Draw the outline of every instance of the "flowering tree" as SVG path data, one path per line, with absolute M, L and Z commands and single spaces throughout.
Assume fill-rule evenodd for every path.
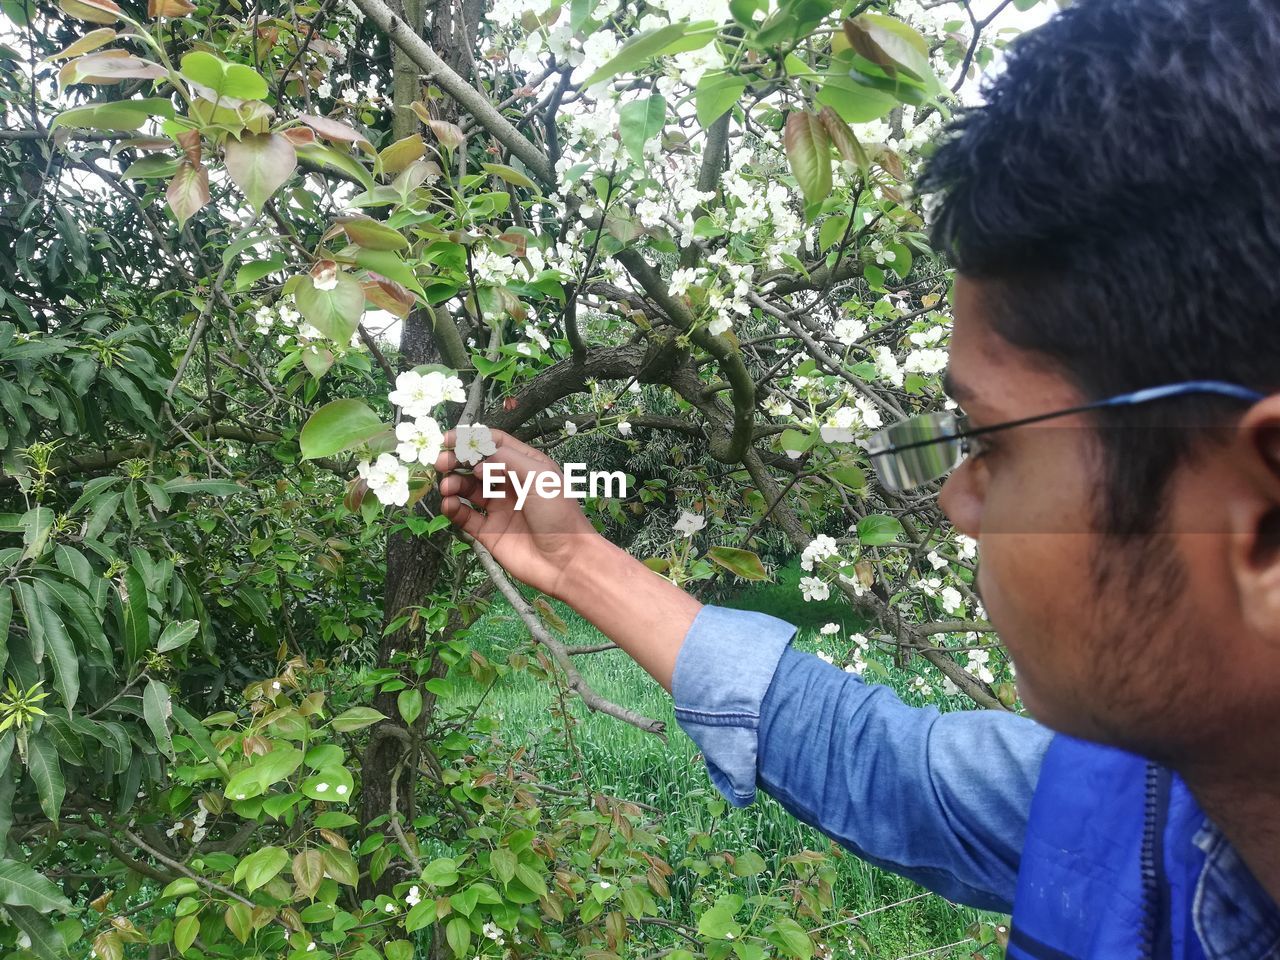
M 765 558 L 799 555 L 805 601 L 842 594 L 871 627 L 852 637 L 824 630 L 828 658 L 874 678 L 888 659 L 915 671 L 920 694 L 1013 709 L 1008 668 L 972 591 L 974 544 L 950 532 L 931 499 L 879 490 L 859 442 L 881 424 L 940 405 L 950 275 L 930 250 L 909 179 L 961 86 L 995 55 L 1006 0 L 981 13 L 966 2 L 747 0 L 610 5 L 600 0 L 463 0 L 198 6 L 189 0 L 62 0 L 58 6 L 8 3 L 4 161 L 9 259 L 0 335 L 8 532 L 0 617 L 8 632 L 0 715 L 0 885 L 10 946 L 49 958 L 88 940 L 102 959 L 161 943 L 184 955 L 410 957 L 419 936 L 436 956 L 620 956 L 668 894 L 664 841 L 625 800 L 537 794 L 527 758 L 499 754 L 478 717 L 449 715 L 437 705 L 464 673 L 488 685 L 515 668 L 561 683 L 595 709 L 662 737 L 662 724 L 603 697 L 581 678 L 545 601 L 522 596 L 480 547 L 458 540 L 435 511 L 433 462 L 450 427 L 464 464 L 492 452 L 491 428 L 549 448 L 592 440 L 635 475 L 629 494 L 589 504 L 599 524 L 636 531 L 649 563 L 678 583 L 770 577 Z M 831 947 L 818 922 L 835 910 L 822 857 L 794 856 L 784 886 L 745 910 L 742 894 L 710 883 L 697 928 L 672 933 L 666 957 L 806 957 Z M 467 643 L 467 625 L 494 588 L 514 606 L 539 644 L 536 655 L 494 665 Z M 706 869 L 748 877 L 750 858 L 721 859 Z M 343 650 L 362 650 L 364 672 L 333 670 Z M 394 320 L 398 347 L 372 332 Z

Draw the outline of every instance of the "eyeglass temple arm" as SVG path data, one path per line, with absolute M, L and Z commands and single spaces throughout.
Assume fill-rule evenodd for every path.
M 931 445 L 949 440 L 973 437 L 1088 411 L 1110 407 L 1135 405 L 1175 396 L 1198 393 L 1212 393 L 1253 403 L 1263 399 L 1265 395 L 1257 391 L 1235 384 L 1217 381 L 1190 381 L 1183 383 L 1148 388 L 1069 408 L 984 427 L 958 431 L 947 435 L 890 447 L 870 454 L 873 458 Z

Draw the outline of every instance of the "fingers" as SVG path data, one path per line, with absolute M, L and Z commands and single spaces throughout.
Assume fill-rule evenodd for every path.
M 473 537 L 480 539 L 483 533 L 486 517 L 456 496 L 445 496 L 441 502 L 441 510 L 455 526 L 461 527 L 464 531 Z

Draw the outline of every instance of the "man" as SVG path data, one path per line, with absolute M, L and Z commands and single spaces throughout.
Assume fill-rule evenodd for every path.
M 736 806 L 751 802 L 757 784 L 842 844 L 959 902 L 1013 912 L 1010 957 L 1280 958 L 1280 442 L 1280 5 L 1274 0 L 1082 0 L 1016 44 L 985 105 L 962 116 L 933 157 L 921 187 L 935 195 L 935 238 L 958 266 L 947 386 L 969 419 L 930 440 L 946 467 L 962 456 L 956 430 L 970 431 L 970 456 L 949 475 L 940 502 L 958 530 L 981 540 L 979 584 L 989 615 L 1016 662 L 1020 695 L 1038 722 L 994 711 L 945 714 L 904 706 L 889 692 L 788 647 L 794 628 L 768 616 L 703 606 L 598 536 L 571 501 L 539 499 L 514 513 L 509 500 L 480 501 L 477 478 L 455 474 L 443 479 L 444 510 L 521 580 L 572 605 L 673 693 L 678 720 L 702 749 L 714 781 Z M 929 479 L 891 429 L 872 444 L 881 478 L 897 486 Z M 519 472 L 552 468 L 544 455 L 504 436 L 490 464 Z

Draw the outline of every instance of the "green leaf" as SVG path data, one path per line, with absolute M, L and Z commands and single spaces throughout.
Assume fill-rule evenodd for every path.
M 672 23 L 633 37 L 619 50 L 617 54 L 588 77 L 582 85 L 583 90 L 621 73 L 633 70 L 655 56 L 672 54 L 699 49 L 712 41 L 718 32 L 718 24 L 710 19 L 705 21 Z
M 758 555 L 750 551 L 724 546 L 713 546 L 707 553 L 709 559 L 741 578 L 753 581 L 768 580 L 768 575 Z
M 829 106 L 847 123 L 863 123 L 878 119 L 888 114 L 899 103 L 893 96 L 858 82 L 851 77 L 853 55 L 847 50 L 832 57 L 831 69 L 824 74 L 816 98 L 819 104 Z
M 698 933 L 711 939 L 722 940 L 739 936 L 742 928 L 733 918 L 744 902 L 741 897 L 736 895 L 726 895 L 719 898 L 714 906 L 699 917 L 698 924 Z
M 784 133 L 784 144 L 788 162 L 805 198 L 807 207 L 812 208 L 827 198 L 832 187 L 831 145 L 829 135 L 817 115 L 804 111 L 794 111 L 788 116 Z
M 369 707 L 352 707 L 333 719 L 331 725 L 337 732 L 349 732 L 370 726 L 386 718 L 381 712 Z
M 780 443 L 783 450 L 789 453 L 800 454 L 806 451 L 812 446 L 814 439 L 813 435 L 793 429 L 787 429 L 781 434 Z
M 199 931 L 200 925 L 198 914 L 194 913 L 180 918 L 175 925 L 173 941 L 180 955 L 184 955 L 194 942 Z
M 839 242 L 844 236 L 849 223 L 849 216 L 839 215 L 826 218 L 819 230 L 819 239 L 820 249 L 824 251 Z
M 547 892 L 546 877 L 527 863 L 519 863 L 516 868 L 515 878 L 537 896 L 544 896 Z
M 929 62 L 929 50 L 927 42 L 917 31 L 901 21 L 887 15 L 875 13 L 866 13 L 844 23 L 844 32 L 855 52 L 883 69 L 891 77 L 902 71 L 916 81 L 926 81 L 933 75 Z
M 740 99 L 747 86 L 747 80 L 743 77 L 728 73 L 722 70 L 705 72 L 697 86 L 695 96 L 697 119 L 702 127 L 707 128 L 718 119 Z
M 315 459 L 325 457 L 357 447 L 386 429 L 380 418 L 362 400 L 347 398 L 330 402 L 315 412 L 303 427 L 299 439 L 303 459 Z
M 491 163 L 483 163 L 481 168 L 488 173 L 514 186 L 521 187 L 533 190 L 538 190 L 536 183 L 526 175 L 512 167 L 503 164 Z
M 170 494 L 188 494 L 205 493 L 217 496 L 228 496 L 245 491 L 244 487 L 231 481 L 219 480 L 205 480 L 188 477 L 179 477 L 165 482 L 162 486 L 163 490 Z
M 412 725 L 421 713 L 423 704 L 423 698 L 420 690 L 413 688 L 401 690 L 397 697 L 397 707 L 400 715 L 406 724 Z
M 491 853 L 490 862 L 493 872 L 493 876 L 505 885 L 514 878 L 518 861 L 516 854 L 507 848 L 498 848 Z
M 414 948 L 411 942 L 404 940 L 395 940 L 383 944 L 383 952 L 387 960 L 413 960 L 414 954 Z
M 264 100 L 268 93 L 267 83 L 255 70 L 243 64 L 230 63 L 206 51 L 193 51 L 184 55 L 181 61 L 181 73 L 204 99 L 235 107 L 245 100 Z
M 156 647 L 158 653 L 163 653 L 185 646 L 197 633 L 201 624 L 197 619 L 178 622 L 172 622 L 166 625 L 161 634 Z
M 274 846 L 266 846 L 246 856 L 236 867 L 233 878 L 234 882 L 244 881 L 246 888 L 251 892 L 263 886 L 278 874 L 289 862 L 289 855 L 284 849 Z
M 24 907 L 15 907 L 8 911 L 12 921 L 31 941 L 30 950 L 41 960 L 64 960 L 69 955 L 66 940 L 48 919 L 32 908 Z M 120 960 L 119 956 L 115 958 L 99 954 L 100 960 Z
M 472 935 L 470 925 L 466 919 L 462 917 L 454 916 L 446 926 L 446 938 L 456 957 L 461 958 L 466 956 Z
M 207 731 L 199 721 L 178 704 L 171 704 L 172 716 L 186 735 L 192 739 L 203 752 L 208 760 L 214 763 L 225 777 L 228 772 L 227 764 L 213 743 Z
M 296 155 L 300 161 L 314 167 L 336 170 L 354 182 L 361 184 L 367 190 L 372 190 L 375 186 L 375 181 L 367 169 L 347 153 L 340 152 L 330 147 L 317 143 L 295 146 Z
M 7 906 L 29 906 L 44 914 L 52 911 L 69 912 L 71 904 L 58 887 L 45 877 L 24 864 L 14 860 L 4 859 L 0 861 L 0 902 Z
M 252 911 L 249 906 L 238 901 L 230 904 L 224 913 L 224 918 L 227 928 L 241 944 L 245 944 L 252 930 Z
M 296 885 L 300 894 L 312 898 L 318 890 L 324 878 L 324 863 L 322 851 L 316 847 L 299 852 L 293 859 L 292 871 Z
M 808 935 L 798 922 L 792 918 L 786 916 L 778 918 L 774 925 L 773 934 L 769 939 L 786 952 L 788 956 L 803 960 L 809 960 L 813 955 L 813 945 Z
M 77 702 L 80 688 L 79 662 L 75 648 L 60 617 L 51 607 L 38 600 L 36 604 L 37 614 L 42 618 L 46 649 L 50 656 L 54 675 L 54 687 L 61 696 L 69 714 Z M 37 584 L 37 593 L 41 592 L 42 584 Z
M 637 165 L 643 165 L 645 144 L 662 132 L 667 113 L 667 102 L 661 95 L 655 93 L 645 99 L 628 102 L 621 109 L 619 115 L 619 129 L 623 145 Z
M 368 250 L 389 251 L 397 251 L 405 249 L 409 246 L 409 241 L 401 232 L 369 217 L 344 217 L 338 221 L 350 242 Z
M 284 269 L 284 260 L 281 255 L 276 254 L 269 258 L 245 264 L 238 269 L 234 285 L 237 292 L 245 290 L 264 277 L 272 273 L 278 272 Z
M 165 684 L 153 678 L 149 678 L 147 685 L 143 692 L 143 712 L 145 721 L 152 733 L 158 747 L 164 755 L 171 759 L 175 757 L 169 723 L 172 712 L 170 692 Z
M 148 611 L 148 595 L 144 578 L 136 567 L 131 566 L 125 571 L 124 582 L 127 593 L 127 600 L 124 607 L 125 619 L 125 648 L 126 660 L 130 666 L 137 662 L 150 644 L 150 625 Z
M 762 857 L 754 850 L 746 850 L 736 855 L 732 870 L 733 874 L 738 877 L 748 877 L 757 875 L 765 870 L 766 864 Z
M 50 124 L 50 129 L 61 127 L 83 128 L 110 131 L 134 131 L 140 129 L 150 117 L 174 118 L 174 111 L 171 101 L 161 98 L 145 98 L 85 105 L 64 111 L 55 117 Z
M 349 803 L 354 797 L 354 783 L 351 775 L 344 767 L 331 767 L 320 770 L 303 780 L 299 787 L 300 792 L 311 799 L 331 803 Z
M 27 753 L 27 767 L 31 778 L 35 785 L 41 808 L 48 819 L 57 822 L 65 792 L 65 783 L 61 769 L 57 751 L 48 735 L 42 732 L 29 738 Z
M 303 275 L 294 292 L 297 308 L 304 318 L 324 335 L 343 346 L 347 346 L 356 331 L 364 311 L 365 300 L 364 293 L 358 281 L 347 272 L 339 270 L 336 276 L 336 286 L 331 290 L 319 290 L 310 274 Z
M 881 546 L 895 541 L 903 534 L 903 527 L 900 521 L 895 517 L 884 515 L 871 515 L 861 519 L 857 525 L 857 535 L 860 542 L 868 546 Z
M 429 926 L 436 918 L 436 907 L 434 899 L 426 898 L 412 907 L 405 918 L 405 931 L 411 933 Z
M 457 882 L 458 876 L 458 865 L 456 861 L 450 858 L 438 858 L 427 865 L 422 872 L 422 881 L 438 886 L 447 887 Z
M 237 139 L 229 137 L 225 145 L 225 165 L 231 178 L 246 196 L 255 211 L 261 211 L 265 203 L 289 178 L 297 167 L 296 149 L 287 138 L 279 134 L 246 134 Z

